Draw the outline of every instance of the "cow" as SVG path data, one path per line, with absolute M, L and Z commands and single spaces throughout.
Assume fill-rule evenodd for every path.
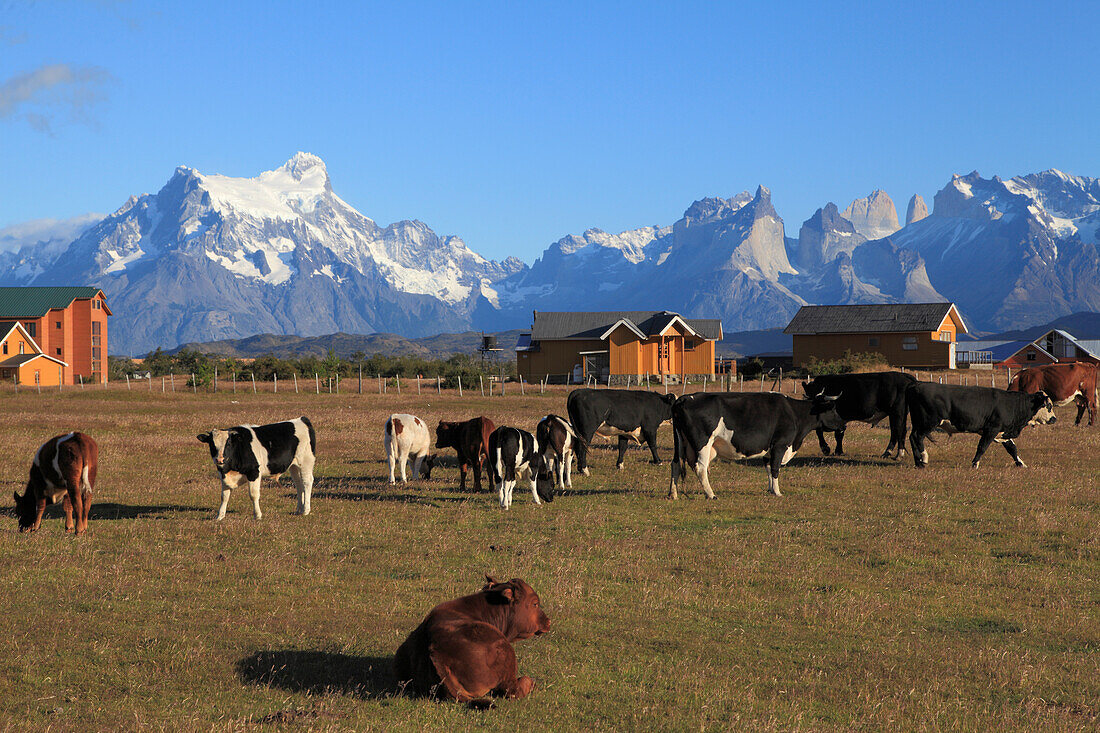
M 47 504 L 54 504 L 63 496 L 63 507 L 65 514 L 65 531 L 80 536 L 86 531 L 98 466 L 98 446 L 91 437 L 80 432 L 72 432 L 55 436 L 39 447 L 33 459 L 26 488 L 23 496 L 13 491 L 20 532 L 34 532 L 39 529 Z
M 430 454 L 431 436 L 428 426 L 416 416 L 409 414 L 395 413 L 388 418 L 384 426 L 383 443 L 387 458 L 389 473 L 389 484 L 395 484 L 395 467 L 399 465 L 402 482 L 407 484 L 406 466 L 410 456 L 414 459 L 413 471 L 414 479 L 420 477 L 429 478 L 433 462 Z
M 467 469 L 472 468 L 475 491 L 481 491 L 481 471 L 482 461 L 488 461 L 488 438 L 495 428 L 495 424 L 489 419 L 482 416 L 462 422 L 439 421 L 436 431 L 437 438 L 436 449 L 455 448 L 458 457 L 460 472 L 460 490 L 465 491 Z
M 580 439 L 576 447 L 578 470 L 584 475 L 589 475 L 587 460 L 588 446 L 596 434 L 606 438 L 618 437 L 618 454 L 616 468 L 622 469 L 628 442 L 632 441 L 640 445 L 644 439 L 652 454 L 651 464 L 661 464 L 656 445 L 658 428 L 664 422 L 671 420 L 671 408 L 676 399 L 675 395 L 659 395 L 655 392 L 634 390 L 592 389 L 583 388 L 571 391 L 567 401 L 569 419 Z
M 431 695 L 471 703 L 492 695 L 515 699 L 526 697 L 534 687 L 534 681 L 528 676 L 517 677 L 518 667 L 512 642 L 547 633 L 551 623 L 542 608 L 539 596 L 526 582 L 517 578 L 501 583 L 486 574 L 486 585 L 478 592 L 437 605 L 397 649 L 394 664 L 397 679 L 410 692 L 420 695 Z
M 1097 409 L 1097 365 L 1084 363 L 1050 364 L 1049 365 L 1024 369 L 1015 376 L 1008 387 L 1009 391 L 1017 391 L 1027 393 L 1045 392 L 1056 405 L 1064 405 L 1076 400 L 1078 411 L 1074 425 L 1079 426 L 1086 408 L 1089 416 L 1088 426 L 1093 426 Z
M 844 425 L 835 408 L 836 396 L 818 395 L 812 400 L 800 400 L 776 393 L 697 393 L 681 397 L 672 407 L 674 446 L 669 493 L 671 499 L 678 499 L 677 488 L 689 465 L 694 468 L 708 499 L 715 499 L 708 473 L 710 463 L 716 456 L 728 460 L 767 456 L 768 489 L 774 496 L 781 496 L 778 479 L 780 470 L 799 450 L 807 434 L 818 428 L 837 430 Z
M 832 375 L 819 376 L 802 384 L 807 397 L 812 397 L 822 394 L 836 397 L 836 412 L 845 423 L 856 421 L 875 425 L 885 418 L 889 419 L 890 441 L 882 457 L 890 457 L 891 450 L 896 450 L 893 460 L 897 460 L 904 454 L 907 428 L 907 411 L 905 397 L 907 388 L 916 381 L 914 376 L 900 372 L 880 372 L 876 373 Z M 843 441 L 845 426 L 834 432 L 836 444 L 835 455 L 844 456 Z M 818 428 L 816 432 L 823 455 L 830 455 L 830 448 L 825 440 L 824 429 Z
M 513 491 L 518 479 L 526 473 L 531 482 L 532 495 L 536 504 L 541 504 L 540 497 L 548 502 L 553 500 L 553 486 L 551 477 L 545 466 L 537 443 L 531 433 L 513 427 L 501 426 L 496 428 L 489 437 L 489 460 L 490 474 L 494 484 L 498 487 L 500 506 L 505 509 L 509 509 L 512 503 Z
M 938 429 L 951 434 L 961 432 L 981 435 L 971 466 L 978 469 L 983 454 L 993 442 L 1001 442 L 1018 467 L 1027 467 L 1020 458 L 1014 440 L 1025 426 L 1054 423 L 1053 401 L 1043 392 L 1032 394 L 1008 391 L 987 387 L 917 383 L 909 388 L 907 399 L 912 428 L 909 438 L 916 468 L 924 468 L 929 461 L 924 442 L 931 432 Z
M 222 488 L 222 499 L 215 520 L 223 521 L 231 491 L 247 484 L 253 505 L 256 520 L 263 518 L 259 502 L 261 478 L 271 477 L 276 481 L 285 472 L 289 471 L 298 495 L 297 515 L 308 515 L 314 478 L 316 438 L 314 429 L 308 418 L 303 416 L 292 420 L 264 425 L 243 425 L 222 429 L 215 429 L 197 436 L 199 441 L 208 445 Z
M 571 488 L 571 471 L 572 459 L 575 447 L 581 439 L 567 420 L 554 414 L 548 414 L 536 426 L 535 439 L 540 451 L 544 464 L 551 470 L 556 487 L 560 489 Z

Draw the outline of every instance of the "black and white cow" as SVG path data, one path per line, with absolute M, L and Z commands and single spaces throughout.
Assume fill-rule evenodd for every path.
M 304 416 L 293 420 L 265 425 L 242 425 L 224 429 L 215 429 L 197 436 L 199 441 L 207 444 L 222 486 L 222 500 L 216 516 L 217 521 L 224 518 L 231 491 L 244 485 L 248 486 L 256 519 L 263 518 L 259 504 L 261 479 L 269 476 L 277 480 L 285 472 L 289 471 L 298 494 L 297 514 L 306 515 L 310 513 L 310 501 L 314 477 L 316 438 L 312 423 Z
M 507 426 L 499 426 L 490 434 L 488 443 L 489 457 L 489 468 L 492 479 L 498 488 L 500 504 L 502 508 L 509 509 L 512 503 L 513 491 L 518 479 L 526 472 L 531 482 L 532 494 L 536 504 L 542 504 L 540 498 L 548 502 L 553 501 L 552 480 L 545 468 L 534 436 L 527 431 Z
M 678 498 L 677 488 L 689 466 L 695 469 L 707 498 L 716 498 L 709 481 L 708 468 L 715 456 L 728 460 L 767 456 L 770 493 L 781 496 L 778 479 L 779 471 L 799 450 L 806 435 L 816 428 L 835 430 L 844 425 L 834 408 L 836 397 L 818 396 L 811 400 L 799 400 L 776 393 L 697 393 L 681 397 L 674 405 L 672 411 L 674 446 L 669 495 L 673 500 Z
M 571 469 L 573 453 L 580 439 L 570 423 L 562 417 L 553 414 L 549 414 L 536 425 L 535 439 L 544 463 L 553 475 L 555 486 L 560 489 L 571 488 Z
M 905 452 L 905 441 L 907 429 L 907 411 L 905 397 L 907 388 L 917 381 L 914 376 L 900 372 L 879 372 L 859 374 L 823 375 L 802 384 L 808 398 L 822 394 L 836 397 L 836 412 L 845 423 L 856 421 L 875 425 L 884 419 L 889 419 L 890 441 L 882 457 L 889 457 L 891 450 L 896 449 L 895 461 Z M 835 455 L 844 456 L 843 443 L 845 428 L 834 431 L 836 444 Z M 823 455 L 829 455 L 831 451 L 825 439 L 823 428 L 817 428 L 817 434 Z
M 908 389 L 907 401 L 912 426 L 910 442 L 916 467 L 923 468 L 929 462 L 924 442 L 931 432 L 938 429 L 950 434 L 959 432 L 979 434 L 980 438 L 972 464 L 977 469 L 983 455 L 993 442 L 1001 442 L 1017 466 L 1022 467 L 1026 465 L 1020 458 L 1014 440 L 1026 426 L 1055 423 L 1052 399 L 1044 392 L 1029 394 L 986 387 L 917 383 Z
M 618 455 L 616 467 L 622 469 L 627 445 L 631 440 L 640 445 L 643 439 L 651 451 L 653 464 L 660 464 L 656 443 L 658 428 L 664 422 L 671 420 L 671 408 L 676 399 L 675 395 L 660 395 L 654 392 L 635 390 L 591 389 L 582 388 L 571 391 L 567 401 L 567 410 L 571 424 L 581 440 L 575 447 L 579 471 L 585 475 L 589 475 L 587 463 L 588 446 L 596 434 L 606 438 L 618 437 Z

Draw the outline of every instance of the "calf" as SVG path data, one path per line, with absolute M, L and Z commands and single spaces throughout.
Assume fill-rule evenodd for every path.
M 481 466 L 483 460 L 488 461 L 488 438 L 495 428 L 494 422 L 483 416 L 462 422 L 450 422 L 440 421 L 436 431 L 437 438 L 436 447 L 441 449 L 450 447 L 456 449 L 460 471 L 460 490 L 465 491 L 467 469 L 472 467 L 475 491 L 481 491 Z
M 512 494 L 517 481 L 525 472 L 530 479 L 533 498 L 536 504 L 541 504 L 540 496 L 548 502 L 553 500 L 552 479 L 545 469 L 539 449 L 534 437 L 529 432 L 506 426 L 499 426 L 489 437 L 489 463 L 491 476 L 498 489 L 501 508 L 509 509 L 512 503 Z
M 910 441 L 916 468 L 923 468 L 929 461 L 924 441 L 932 431 L 938 429 L 950 434 L 960 432 L 980 434 L 980 439 L 971 465 L 978 469 L 983 454 L 993 442 L 1001 442 L 1018 467 L 1027 467 L 1018 454 L 1014 440 L 1027 425 L 1052 424 L 1056 420 L 1051 399 L 1044 393 L 1028 394 L 985 387 L 918 383 L 909 388 L 907 398 L 912 426 Z
M 799 450 L 806 435 L 816 428 L 835 430 L 844 425 L 834 408 L 837 397 L 819 395 L 812 400 L 799 400 L 775 393 L 697 393 L 681 397 L 673 406 L 674 457 L 672 462 L 669 495 L 673 500 L 678 498 L 677 490 L 688 465 L 693 467 L 700 480 L 707 498 L 716 498 L 709 481 L 708 471 L 711 460 L 716 457 L 729 460 L 767 456 L 769 478 L 768 489 L 773 495 L 780 496 L 779 471 Z
M 247 483 L 257 521 L 262 518 L 259 502 L 261 478 L 271 476 L 276 482 L 283 472 L 289 471 L 298 495 L 297 515 L 309 515 L 314 475 L 316 437 L 312 424 L 305 416 L 291 420 L 265 425 L 242 425 L 225 429 L 215 429 L 197 436 L 199 441 L 207 444 L 222 486 L 222 500 L 215 519 L 220 521 L 224 518 L 231 491 Z
M 578 467 L 582 474 L 589 475 L 587 463 L 587 448 L 596 434 L 606 438 L 618 437 L 618 455 L 616 467 L 622 469 L 628 442 L 632 441 L 640 445 L 643 439 L 651 450 L 652 464 L 661 464 L 656 445 L 658 428 L 664 422 L 671 420 L 671 406 L 676 399 L 675 395 L 659 395 L 655 392 L 634 390 L 590 389 L 576 389 L 571 392 L 567 401 L 567 410 L 570 421 L 580 439 L 576 447 Z
M 20 532 L 33 532 L 39 529 L 46 505 L 55 503 L 63 496 L 66 532 L 81 535 L 86 531 L 98 466 L 98 446 L 91 437 L 78 431 L 51 438 L 38 449 L 34 457 L 24 495 L 13 492 Z
M 409 414 L 392 414 L 385 423 L 383 441 L 389 469 L 389 484 L 395 484 L 395 465 L 399 465 L 402 482 L 407 484 L 406 465 L 410 456 L 414 457 L 413 478 L 420 478 L 423 466 L 425 479 L 430 477 L 432 463 L 430 454 L 431 436 L 428 426 L 416 416 Z
M 836 411 L 845 424 L 853 421 L 866 422 L 874 426 L 887 417 L 889 421 L 890 441 L 881 457 L 886 458 L 896 448 L 894 459 L 898 460 L 905 451 L 905 441 L 907 429 L 907 411 L 905 397 L 907 388 L 916 381 L 914 376 L 900 372 L 881 372 L 860 374 L 824 375 L 802 384 L 808 397 L 823 394 L 836 397 Z M 844 456 L 843 441 L 845 426 L 834 432 L 836 444 L 835 455 Z M 821 450 L 824 455 L 830 455 L 830 449 L 825 439 L 823 427 L 816 430 Z
M 1088 425 L 1093 427 L 1097 408 L 1097 365 L 1083 363 L 1067 363 L 1035 367 L 1022 370 L 1014 377 L 1008 389 L 1031 394 L 1042 391 L 1049 395 L 1056 405 L 1064 405 L 1076 400 L 1078 411 L 1074 425 L 1079 425 L 1087 408 L 1089 418 Z
M 560 416 L 549 414 L 536 425 L 535 440 L 540 450 L 544 465 L 551 469 L 556 487 L 560 489 L 571 488 L 571 468 L 574 449 L 580 439 L 569 422 Z
M 433 694 L 467 703 L 493 694 L 516 699 L 526 697 L 535 685 L 528 676 L 518 677 L 518 667 L 512 642 L 549 632 L 550 621 L 540 606 L 539 596 L 528 584 L 517 578 L 501 583 L 486 575 L 486 584 L 479 592 L 437 605 L 397 649 L 394 660 L 396 676 L 411 692 L 421 695 Z

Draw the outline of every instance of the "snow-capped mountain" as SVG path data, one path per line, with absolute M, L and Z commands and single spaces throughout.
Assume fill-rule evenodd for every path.
M 491 262 L 469 249 L 458 237 L 440 237 L 420 221 L 402 221 L 382 228 L 334 194 L 325 165 L 317 156 L 299 152 L 282 166 L 251 179 L 234 178 L 180 167 L 158 193 L 132 197 L 119 209 L 83 233 L 60 256 L 27 271 L 7 271 L 4 281 L 15 284 L 49 284 L 59 282 L 93 282 L 104 288 L 119 315 L 112 325 L 112 344 L 121 350 L 134 351 L 195 339 L 222 338 L 257 332 L 318 334 L 339 330 L 357 332 L 396 330 L 419 335 L 468 326 L 471 313 L 483 302 L 495 301 L 492 283 L 525 268 L 518 260 Z
M 888 238 L 895 246 L 919 253 L 924 259 L 932 283 L 978 325 L 989 328 L 1010 328 L 1047 321 L 1077 311 L 1100 311 L 1100 255 L 1097 244 L 1097 226 L 1100 222 L 1100 183 L 1097 179 L 1071 176 L 1056 170 L 1005 180 L 996 177 L 984 180 L 976 171 L 964 176 L 956 175 L 934 198 L 933 214 L 904 228 Z
M 14 280 L 28 280 L 40 274 L 44 267 L 56 259 L 73 241 L 89 228 L 104 218 L 102 214 L 90 213 L 63 220 L 49 219 L 37 219 L 0 229 L 0 273 L 8 274 Z

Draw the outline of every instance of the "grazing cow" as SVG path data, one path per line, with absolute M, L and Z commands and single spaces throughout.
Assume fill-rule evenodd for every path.
M 98 446 L 92 438 L 80 431 L 52 437 L 38 449 L 33 460 L 26 489 L 23 496 L 13 491 L 20 532 L 33 532 L 39 529 L 46 505 L 55 503 L 63 496 L 66 532 L 81 535 L 86 531 L 98 466 Z
M 570 421 L 580 439 L 575 449 L 577 456 L 579 472 L 589 476 L 587 461 L 588 446 L 596 434 L 606 438 L 618 437 L 618 455 L 616 467 L 622 469 L 628 441 L 640 444 L 643 439 L 651 451 L 653 464 L 661 464 L 656 445 L 658 427 L 664 422 L 671 420 L 671 408 L 676 399 L 675 395 L 661 395 L 648 391 L 581 388 L 571 391 L 567 401 L 567 410 Z
M 509 509 L 512 503 L 513 491 L 518 479 L 526 473 L 530 479 L 533 498 L 536 504 L 541 504 L 540 497 L 548 502 L 553 501 L 552 480 L 546 469 L 534 437 L 531 433 L 513 427 L 499 426 L 489 437 L 489 460 L 490 474 L 494 483 L 498 488 L 500 504 L 502 508 Z
M 769 478 L 768 489 L 773 495 L 780 496 L 778 472 L 799 450 L 806 435 L 816 428 L 835 430 L 844 425 L 834 408 L 837 397 L 818 395 L 812 400 L 799 400 L 775 393 L 697 393 L 682 397 L 673 405 L 674 458 L 672 462 L 669 497 L 678 499 L 677 488 L 689 465 L 693 467 L 708 499 L 716 498 L 709 481 L 708 468 L 715 456 L 728 460 L 767 456 Z
M 1029 368 L 1021 371 L 1014 377 L 1008 390 L 1029 393 L 1045 392 L 1056 405 L 1064 405 L 1076 400 L 1078 411 L 1074 425 L 1079 425 L 1087 408 L 1089 418 L 1088 425 L 1093 427 L 1097 408 L 1097 365 L 1084 363 L 1066 363 Z
M 820 394 L 837 397 L 835 410 L 845 423 L 855 421 L 877 425 L 883 418 L 889 418 L 890 442 L 881 457 L 886 458 L 896 448 L 894 459 L 898 460 L 905 451 L 905 442 L 907 427 L 907 412 L 905 398 L 907 388 L 916 381 L 914 376 L 900 372 L 880 372 L 876 373 L 832 375 L 824 375 L 803 383 L 804 392 L 811 398 Z M 835 455 L 844 456 L 843 441 L 845 426 L 834 432 L 836 444 Z M 821 450 L 824 455 L 830 455 L 830 449 L 825 439 L 823 427 L 816 430 Z
M 560 489 L 571 488 L 571 472 L 572 456 L 576 445 L 581 440 L 569 422 L 560 416 L 549 414 L 536 425 L 535 438 L 545 465 L 551 469 L 556 487 Z
M 432 694 L 469 703 L 491 694 L 516 699 L 523 698 L 533 690 L 534 682 L 529 676 L 518 677 L 518 667 L 512 642 L 549 632 L 550 621 L 540 606 L 539 596 L 528 584 L 518 578 L 502 583 L 486 575 L 486 584 L 479 592 L 437 605 L 397 649 L 394 662 L 397 679 L 416 695 Z
M 909 388 L 907 400 L 912 425 L 910 442 L 916 467 L 923 468 L 929 461 L 924 441 L 932 431 L 938 429 L 950 434 L 959 432 L 980 434 L 980 438 L 972 465 L 977 469 L 984 453 L 993 442 L 1001 442 L 1018 467 L 1025 467 L 1025 463 L 1019 457 L 1014 440 L 1027 425 L 1055 423 L 1053 403 L 1045 393 L 1028 394 L 985 387 L 918 383 Z
M 224 429 L 215 429 L 197 436 L 199 441 L 207 444 L 222 486 L 222 500 L 215 519 L 220 521 L 224 518 L 231 491 L 244 485 L 248 485 L 256 520 L 263 518 L 259 504 L 261 479 L 270 476 L 276 481 L 285 472 L 289 471 L 298 495 L 297 515 L 308 515 L 314 478 L 316 438 L 312 424 L 305 416 L 291 420 L 265 425 L 242 425 Z
M 455 449 L 458 457 L 460 472 L 460 490 L 465 491 L 467 469 L 472 467 L 475 491 L 481 491 L 481 469 L 482 461 L 488 461 L 488 438 L 495 428 L 494 422 L 483 416 L 462 422 L 450 422 L 440 421 L 436 433 L 437 437 L 436 448 L 441 449 L 450 447 Z
M 415 478 L 423 477 L 430 478 L 432 462 L 430 454 L 431 438 L 428 426 L 415 415 L 398 413 L 390 416 L 385 423 L 383 441 L 389 469 L 389 484 L 395 484 L 395 466 L 399 465 L 402 482 L 407 484 L 406 465 L 410 456 L 414 458 L 413 473 Z

